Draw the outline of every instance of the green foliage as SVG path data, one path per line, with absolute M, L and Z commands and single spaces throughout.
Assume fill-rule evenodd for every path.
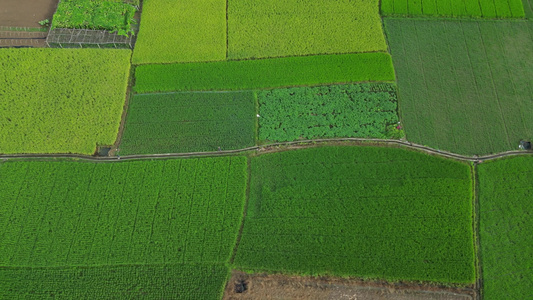
M 115 0 L 63 0 L 59 2 L 56 12 L 53 17 L 52 22 L 52 28 L 64 28 L 89 29 L 115 31 L 122 35 L 133 34 L 133 30 L 132 25 L 135 24 L 134 16 L 137 9 L 132 3 L 124 3 L 127 1 Z
M 132 161 L 113 163 L 93 163 L 62 161 L 10 161 L 0 164 L 0 227 L 2 231 L 0 241 L 0 266 L 34 267 L 120 265 L 128 264 L 221 263 L 228 261 L 235 243 L 241 219 L 245 197 L 247 170 L 246 157 L 221 157 L 216 158 Z
M 495 18 L 524 18 L 524 8 L 521 0 L 437 0 L 383 0 L 381 3 L 381 13 L 388 16 L 397 15 L 405 16 L 406 15 L 414 16 L 425 15 L 423 16 L 458 17 Z
M 314 275 L 325 274 L 394 280 L 418 280 L 465 284 L 472 284 L 475 279 L 472 222 L 472 203 L 470 166 L 462 163 L 396 148 L 368 147 L 322 147 L 267 154 L 252 158 L 250 196 L 244 227 L 234 263 L 236 267 L 247 270 L 310 274 Z
M 479 190 L 480 230 L 481 252 L 483 272 L 483 299 L 528 299 L 531 295 L 531 288 L 533 284 L 533 234 L 533 220 L 530 215 L 533 210 L 533 202 L 531 198 L 531 189 L 533 185 L 533 157 L 517 157 L 485 163 L 478 166 L 478 174 L 480 185 Z
M 391 137 L 387 131 L 387 125 L 398 123 L 396 90 L 394 84 L 377 84 L 337 85 L 313 87 L 303 87 L 263 91 L 258 94 L 260 108 L 259 131 L 260 140 L 279 141 L 291 141 L 299 139 L 306 139 L 330 137 L 364 137 L 387 138 Z
M 338 83 L 370 81 L 394 81 L 394 72 L 390 56 L 385 53 L 363 53 L 359 54 L 328 55 L 280 58 L 257 60 L 231 61 L 204 63 L 154 65 L 142 65 L 136 68 L 136 82 L 135 91 L 141 93 L 146 92 L 169 91 L 227 90 L 233 90 L 282 87 L 300 85 L 312 85 Z
M 226 0 L 218 0 L 186 1 L 166 0 L 145 0 L 143 6 L 142 19 L 133 57 L 133 64 L 162 63 L 207 61 L 222 60 L 226 59 Z
M 50 298 L 69 299 L 196 299 L 201 300 L 220 299 L 222 294 L 228 272 L 227 268 L 222 265 L 204 265 L 192 264 L 176 265 L 130 265 L 86 267 L 42 268 L 0 268 L 0 299 L 46 299 Z
M 255 98 L 252 92 L 211 92 L 188 93 L 154 94 L 135 95 L 130 103 L 123 136 L 120 147 L 120 154 L 161 153 L 193 152 L 200 151 L 217 151 L 219 147 L 224 150 L 244 148 L 255 145 L 255 125 L 256 119 Z
M 118 132 L 126 91 L 129 73 L 131 50 L 74 49 L 0 49 L 0 124 L 0 153 L 73 153 L 94 154 L 97 144 L 110 145 L 114 143 Z
M 230 59 L 276 57 L 298 55 L 348 53 L 358 52 L 387 51 L 387 46 L 384 38 L 379 11 L 379 0 L 371 0 L 356 1 L 348 0 L 316 0 L 312 1 L 290 0 L 281 1 L 263 0 L 233 0 L 228 2 L 228 55 Z
M 523 0 L 524 9 L 525 13 L 525 17 L 531 20 L 532 18 L 533 20 L 533 0 Z
M 533 114 L 533 104 L 531 100 L 533 80 L 533 22 L 521 21 L 470 21 L 386 19 L 385 24 L 395 68 L 397 72 L 401 118 L 409 140 L 416 143 L 429 145 L 432 147 L 468 155 L 479 155 L 517 149 L 520 139 L 533 140 L 533 123 L 530 119 Z

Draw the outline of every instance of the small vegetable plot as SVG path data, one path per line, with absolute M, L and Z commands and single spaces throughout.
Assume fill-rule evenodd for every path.
M 316 0 L 312 1 L 290 0 L 230 0 L 228 4 L 228 58 L 233 59 L 258 58 L 300 55 L 345 53 L 379 51 L 387 51 L 379 14 L 379 0 L 362 0 L 358 1 L 344 0 Z
M 0 49 L 0 124 L 0 153 L 71 153 L 94 154 L 97 145 L 112 145 L 116 140 L 123 108 L 129 74 L 131 50 L 75 49 Z
M 207 92 L 189 93 L 156 94 L 136 94 L 130 103 L 123 137 L 121 143 L 119 153 L 123 155 L 129 154 L 152 153 L 169 153 L 207 151 L 228 150 L 248 147 L 255 145 L 255 128 L 256 118 L 255 97 L 253 92 Z
M 521 0 L 383 0 L 381 3 L 381 10 L 384 15 L 414 15 L 458 17 L 467 16 L 472 17 L 495 18 L 520 18 L 524 17 L 524 10 Z
M 234 262 L 235 266 L 243 270 L 279 272 L 316 275 L 323 274 L 394 280 L 416 280 L 463 284 L 473 283 L 475 279 L 472 220 L 472 187 L 470 167 L 462 163 L 396 148 L 358 147 L 323 147 L 267 154 L 252 158 L 250 196 L 242 234 Z
M 481 253 L 483 272 L 483 299 L 527 299 L 532 296 L 533 276 L 533 234 L 533 220 L 530 215 L 533 210 L 533 202 L 531 198 L 533 191 L 533 157 L 517 157 L 480 164 L 478 168 L 478 173 L 480 185 L 479 192 Z
M 378 84 L 338 85 L 267 90 L 257 93 L 260 107 L 259 139 L 271 141 L 290 141 L 300 139 L 339 137 L 356 137 L 395 138 L 400 137 L 401 131 L 397 129 L 398 124 L 396 88 L 394 84 Z

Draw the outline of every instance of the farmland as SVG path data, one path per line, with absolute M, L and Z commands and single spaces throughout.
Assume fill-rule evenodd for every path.
M 0 153 L 71 153 L 94 154 L 97 145 L 110 145 L 114 143 L 117 136 L 126 90 L 129 73 L 131 50 L 65 49 L 1 49 L 0 54 L 0 82 L 4 83 L 0 87 Z
M 383 0 L 381 6 L 381 11 L 383 15 L 421 16 L 460 17 L 491 18 L 520 18 L 524 17 L 524 8 L 521 0 L 464 0 Z
M 339 85 L 312 87 L 302 87 L 283 89 L 266 90 L 258 93 L 258 99 L 260 107 L 259 139 L 273 141 L 291 141 L 301 138 L 306 139 L 330 137 L 368 137 L 385 138 L 390 137 L 391 133 L 387 131 L 387 127 L 394 126 L 398 122 L 396 89 L 393 84 L 383 84 L 365 84 Z
M 282 272 L 292 274 L 351 276 L 397 280 L 417 280 L 467 284 L 474 282 L 474 258 L 472 234 L 472 185 L 469 165 L 394 148 L 360 147 L 323 147 L 267 154 L 252 158 L 251 169 L 250 197 L 243 230 L 234 263 L 239 269 L 255 271 Z
M 528 120 L 533 113 L 533 104 L 530 100 L 533 86 L 533 23 L 521 21 L 510 22 L 504 21 L 440 21 L 385 19 L 385 25 L 398 81 L 401 117 L 404 124 L 408 140 L 444 150 L 470 155 L 494 153 L 515 149 L 521 139 L 528 140 L 533 139 L 533 123 Z
M 387 50 L 379 15 L 379 2 L 375 0 L 354 1 L 344 0 L 337 1 L 323 0 L 310 1 L 288 0 L 284 1 L 256 0 L 234 0 L 228 2 L 228 59 L 235 59 L 278 57 L 299 55 L 326 54 L 383 51 Z
M 238 149 L 253 146 L 255 142 L 255 126 L 256 118 L 255 97 L 253 92 L 197 93 L 187 93 L 155 94 L 136 94 L 130 103 L 124 134 L 120 147 L 120 154 L 196 152 L 196 151 L 217 151 L 219 146 L 221 150 Z
M 138 93 L 173 91 L 186 91 L 237 90 L 269 88 L 305 85 L 312 85 L 367 81 L 394 81 L 394 73 L 390 56 L 385 53 L 363 53 L 361 54 L 329 55 L 281 58 L 257 60 L 232 61 L 201 63 L 155 65 L 141 65 L 136 68 L 136 84 L 134 90 Z
M 533 156 L 510 158 L 482 164 L 478 168 L 479 181 L 480 223 L 481 254 L 483 262 L 484 299 L 528 299 L 533 295 L 531 289 L 533 285 L 533 237 L 531 233 L 533 229 L 533 221 L 530 214 L 533 209 L 531 198 L 533 187 Z
M 142 20 L 138 38 L 133 57 L 133 63 L 137 64 L 158 63 L 187 62 L 222 60 L 226 59 L 226 0 L 185 1 L 165 0 L 145 0 L 143 6 Z

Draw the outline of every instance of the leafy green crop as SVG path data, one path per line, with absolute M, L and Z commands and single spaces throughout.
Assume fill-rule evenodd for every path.
M 381 12 L 385 15 L 417 15 L 434 16 L 457 17 L 469 16 L 470 17 L 497 18 L 524 18 L 524 10 L 521 0 L 430 0 L 383 0 L 381 3 Z
M 191 264 L 173 265 L 129 265 L 85 267 L 41 268 L 0 268 L 0 299 L 46 299 L 50 298 L 71 299 L 196 299 L 200 300 L 221 299 L 228 271 L 224 265 L 209 265 Z
M 133 58 L 133 63 L 138 64 L 206 61 L 221 60 L 226 59 L 226 0 L 218 0 L 186 1 L 168 0 L 145 0 L 143 4 L 142 20 Z
M 123 108 L 129 74 L 131 50 L 75 49 L 0 49 L 0 115 L 0 153 L 73 153 L 94 154 L 97 145 L 112 145 L 116 140 Z
M 290 141 L 300 139 L 307 139 L 329 137 L 362 137 L 391 138 L 391 134 L 387 131 L 387 127 L 398 122 L 396 89 L 393 84 L 376 83 L 374 84 L 339 85 L 312 87 L 302 87 L 261 91 L 258 96 L 260 106 L 259 133 L 259 139 L 273 141 Z
M 252 158 L 250 196 L 242 234 L 234 263 L 236 267 L 245 270 L 361 277 L 394 280 L 417 280 L 464 284 L 472 284 L 475 279 L 472 219 L 472 187 L 470 167 L 465 164 L 442 158 L 395 148 L 371 147 L 341 147 L 303 149 L 267 154 Z
M 123 35 L 129 34 L 133 34 L 133 30 L 132 25 L 135 23 L 134 16 L 137 9 L 134 5 L 121 0 L 61 0 L 58 5 L 56 12 L 53 17 L 52 22 L 52 28 L 62 28 L 89 29 L 115 31 Z
M 350 0 L 315 0 L 311 1 L 291 0 L 278 1 L 266 0 L 230 0 L 228 4 L 228 58 L 233 59 L 275 57 L 299 55 L 349 53 L 359 52 L 386 51 L 387 47 L 384 37 L 379 12 L 379 0 L 354 1 Z
M 390 56 L 386 53 L 362 53 L 360 54 L 327 55 L 266 59 L 262 60 L 228 61 L 204 63 L 174 64 L 158 65 L 142 65 L 136 68 L 136 82 L 135 91 L 140 93 L 147 92 L 170 91 L 231 90 L 282 87 L 301 85 L 313 85 L 337 83 L 372 81 L 393 81 L 395 77 Z
M 478 175 L 480 184 L 479 193 L 481 257 L 483 270 L 483 299 L 530 299 L 533 283 L 533 234 L 533 220 L 530 215 L 533 210 L 533 202 L 531 198 L 533 183 L 533 157 L 517 157 L 484 163 L 478 166 Z
M 200 151 L 217 151 L 219 146 L 222 150 L 237 149 L 255 145 L 255 129 L 256 115 L 255 98 L 253 92 L 207 92 L 194 93 L 187 92 L 183 93 L 159 94 L 136 94 L 130 102 L 123 136 L 120 147 L 120 154 L 193 152 Z

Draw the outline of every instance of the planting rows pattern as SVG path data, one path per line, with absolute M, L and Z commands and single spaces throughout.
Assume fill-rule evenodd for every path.
M 381 12 L 385 15 L 410 15 L 415 16 L 419 15 L 432 16 L 448 16 L 459 17 L 464 16 L 490 18 L 520 18 L 524 17 L 524 8 L 521 0 L 383 0 L 381 6 Z

